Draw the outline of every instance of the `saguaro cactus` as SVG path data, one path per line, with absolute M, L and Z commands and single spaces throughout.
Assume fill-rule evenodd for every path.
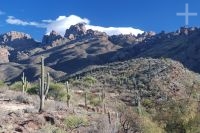
M 85 107 L 87 110 L 87 94 L 88 96 L 87 91 L 86 89 L 84 94 L 85 102 Z
M 102 104 L 104 102 L 105 96 L 105 91 L 104 86 L 101 91 L 101 98 Z
M 148 79 L 147 90 L 151 90 L 151 63 L 149 59 L 148 61 Z
M 141 115 L 141 102 L 140 91 L 136 91 L 136 100 L 135 98 L 136 102 L 139 115 Z
M 106 109 L 105 98 L 106 97 L 104 87 L 102 89 L 101 99 L 102 101 L 101 100 L 103 107 L 103 113 L 106 113 Z
M 44 63 L 44 57 L 41 57 L 41 78 L 39 80 L 40 89 L 39 90 L 40 103 L 39 112 L 42 112 L 44 108 L 44 102 L 46 97 L 48 93 L 50 81 L 49 73 L 47 73 L 46 82 L 45 81 Z
M 141 113 L 141 89 L 139 85 L 138 86 L 138 82 L 134 76 L 133 81 L 133 83 L 135 91 L 136 96 L 135 97 L 135 102 L 138 110 L 139 116 Z
M 69 93 L 69 84 L 67 80 L 66 84 L 67 94 L 67 104 L 68 108 L 69 106 L 70 97 L 71 97 Z
M 27 78 L 25 76 L 24 71 L 21 78 L 22 82 L 22 86 L 23 92 L 24 94 L 27 90 L 28 84 Z

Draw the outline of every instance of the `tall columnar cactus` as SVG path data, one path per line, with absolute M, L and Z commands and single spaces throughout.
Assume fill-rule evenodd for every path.
M 85 107 L 87 110 L 87 94 L 88 96 L 86 89 L 85 91 L 85 95 L 84 93 L 85 101 Z
M 66 84 L 67 94 L 67 106 L 69 107 L 70 96 L 69 91 L 69 84 L 67 80 Z
M 138 91 L 136 91 L 136 99 L 137 107 L 139 115 L 141 114 L 141 101 L 140 92 Z
M 106 95 L 105 94 L 105 90 L 103 86 L 102 91 L 101 98 L 103 106 L 102 105 L 103 109 L 103 112 L 106 113 L 106 108 L 105 99 Z
M 25 76 L 24 71 L 21 78 L 22 82 L 22 86 L 23 92 L 24 94 L 27 90 L 28 84 L 27 78 Z
M 197 101 L 200 102 L 200 93 L 197 93 Z
M 149 59 L 148 64 L 148 80 L 147 89 L 150 90 L 151 88 L 151 63 Z
M 102 92 L 101 97 L 101 101 L 104 102 L 105 95 L 105 91 L 104 86 L 101 91 L 102 91 L 101 94 Z
M 44 108 L 44 102 L 46 97 L 48 93 L 50 82 L 49 72 L 48 74 L 47 72 L 46 83 L 45 80 L 44 63 L 44 57 L 41 57 L 41 78 L 39 80 L 40 89 L 39 90 L 40 104 L 39 112 L 42 112 Z
M 134 76 L 133 81 L 133 83 L 136 94 L 135 101 L 138 111 L 139 114 L 141 114 L 141 89 L 139 85 L 138 84 L 137 80 L 136 80 Z

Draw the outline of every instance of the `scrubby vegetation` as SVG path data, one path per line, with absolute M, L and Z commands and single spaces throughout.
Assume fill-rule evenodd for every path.
M 134 132 L 143 133 L 196 133 L 200 132 L 200 114 L 199 110 L 200 106 L 200 101 L 199 97 L 200 91 L 200 77 L 196 74 L 186 69 L 179 63 L 166 59 L 140 59 L 121 62 L 110 64 L 104 67 L 99 67 L 81 72 L 62 80 L 64 82 L 54 82 L 50 79 L 49 89 L 45 99 L 45 105 L 41 114 L 38 114 L 39 103 L 40 99 L 38 96 L 40 89 L 39 83 L 28 83 L 26 94 L 23 93 L 23 86 L 22 82 L 16 82 L 9 86 L 11 91 L 18 91 L 14 98 L 12 98 L 15 102 L 23 104 L 24 113 L 27 112 L 27 118 L 23 118 L 23 113 L 11 116 L 15 118 L 13 122 L 17 123 L 21 130 L 30 132 L 29 127 L 26 128 L 21 126 L 18 120 L 31 118 L 31 122 L 26 122 L 29 124 L 34 124 L 38 126 L 35 130 L 42 132 L 109 132 L 117 132 L 130 133 Z M 35 107 L 25 108 L 26 105 L 32 105 Z M 10 97 L 1 97 L 6 100 L 10 100 Z
M 64 119 L 64 123 L 66 127 L 70 130 L 72 130 L 81 126 L 85 126 L 88 125 L 88 121 L 87 118 L 80 116 L 70 115 L 72 116 L 69 116 Z
M 67 91 L 65 85 L 62 83 L 51 83 L 49 88 L 49 92 L 47 96 L 50 98 L 53 98 L 54 100 L 63 101 L 67 101 Z
M 4 86 L 5 85 L 3 81 L 0 81 L 0 87 Z

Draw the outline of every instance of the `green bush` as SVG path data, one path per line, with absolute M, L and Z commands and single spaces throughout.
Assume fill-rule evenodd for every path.
M 53 125 L 48 124 L 44 126 L 38 131 L 41 133 L 66 133 L 66 131 L 64 129 L 57 127 L 54 125 Z
M 193 116 L 195 117 L 188 121 L 188 122 L 186 126 L 186 132 L 189 133 L 199 133 L 200 131 L 200 113 L 197 113 L 196 116 Z
M 146 116 L 142 116 L 141 119 L 141 125 L 140 126 L 142 127 L 140 127 L 143 133 L 165 133 L 164 129 L 163 129 L 160 127 L 159 127 L 158 123 L 157 123 L 153 121 L 148 117 Z
M 98 97 L 92 97 L 90 100 L 90 104 L 94 106 L 100 106 L 102 102 Z
M 52 83 L 51 83 L 49 88 L 48 97 L 51 97 L 55 99 L 56 100 L 63 101 L 67 101 L 67 96 L 68 98 L 67 94 L 67 91 L 65 85 L 60 83 L 54 83 L 56 84 Z
M 65 85 L 60 83 L 51 83 L 49 88 L 48 97 L 51 98 L 55 99 L 56 100 L 63 101 L 67 101 L 68 96 L 67 95 L 67 91 Z M 37 94 L 39 90 L 39 84 L 32 84 L 28 87 L 27 92 L 29 94 Z
M 40 85 L 32 84 L 28 83 L 27 90 L 26 90 L 28 94 L 37 94 L 37 87 Z M 19 91 L 23 91 L 22 86 L 22 82 L 20 81 L 16 81 L 18 82 L 14 82 L 14 83 L 10 85 L 10 89 L 12 90 Z
M 151 100 L 149 99 L 145 99 L 142 101 L 142 105 L 147 108 L 152 108 L 154 106 L 154 102 Z
M 82 86 L 83 82 L 82 84 L 82 81 L 78 80 L 71 80 L 71 84 L 74 86 L 78 87 Z
M 73 129 L 77 128 L 81 126 L 85 126 L 88 125 L 88 120 L 84 117 L 74 115 L 70 115 L 72 116 L 67 116 L 69 117 L 65 118 L 64 122 L 65 126 L 69 129 Z
M 13 90 L 18 91 L 22 91 L 22 83 L 19 81 L 15 82 L 14 83 L 10 85 L 10 89 Z
M 95 78 L 91 76 L 86 76 L 88 77 L 84 77 L 83 80 L 83 84 L 85 87 L 89 87 L 97 82 L 96 78 Z
M 30 84 L 30 86 L 28 86 L 27 91 L 28 94 L 37 94 L 39 89 L 39 85 L 37 84 Z
M 197 129 L 198 130 L 200 131 L 199 126 L 199 121 L 200 119 L 198 119 L 197 103 L 196 103 L 193 101 L 187 101 L 187 98 L 186 100 L 176 101 L 169 101 L 161 106 L 157 112 L 154 119 L 158 121 L 160 123 L 165 123 L 165 124 L 164 128 L 166 132 L 174 133 L 179 132 L 186 132 L 191 133 L 189 132 L 195 133 Z
M 6 84 L 2 81 L 0 81 L 0 87 L 6 86 L 4 85 Z

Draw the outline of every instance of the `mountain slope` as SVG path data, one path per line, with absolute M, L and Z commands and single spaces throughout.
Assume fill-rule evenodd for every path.
M 82 77 L 82 78 L 90 76 L 95 77 L 99 82 L 104 83 L 103 85 L 109 86 L 108 90 L 109 89 L 115 89 L 121 91 L 129 89 L 134 92 L 136 88 L 135 83 L 142 91 L 142 95 L 145 97 L 153 97 L 157 99 L 163 98 L 166 96 L 171 97 L 175 97 L 180 99 L 188 97 L 188 91 L 197 89 L 200 93 L 200 89 L 194 87 L 200 86 L 200 78 L 199 74 L 190 71 L 186 68 L 180 63 L 176 61 L 169 59 L 157 59 L 147 58 L 149 59 L 141 58 L 137 58 L 139 59 L 134 59 L 126 61 L 112 63 L 101 66 L 96 66 L 88 68 L 78 72 L 73 75 L 66 77 L 64 77 L 60 80 L 64 81 L 73 78 Z
M 5 64 L 0 64 L 0 81 L 4 81 L 10 83 L 21 80 L 22 73 L 24 72 L 26 77 L 27 77 L 28 81 L 34 81 L 38 80 L 40 73 L 40 65 L 38 64 L 25 64 L 9 63 L 3 63 Z M 65 75 L 67 74 L 65 73 L 60 71 L 56 71 L 48 67 L 46 67 L 46 69 L 50 74 L 50 76 L 54 79 L 56 79 Z
M 168 33 L 162 32 L 158 34 L 151 32 L 146 32 L 142 34 L 137 36 L 131 35 L 121 35 L 109 36 L 104 33 L 96 31 L 90 30 L 86 30 L 83 24 L 77 24 L 67 29 L 64 38 L 53 30 L 50 34 L 43 37 L 43 42 L 39 43 L 35 41 L 28 35 L 23 33 L 17 32 L 11 32 L 1 35 L 0 43 L 1 51 L 3 51 L 0 56 L 4 61 L 2 59 L 2 63 L 10 62 L 14 62 L 20 64 L 27 65 L 32 64 L 32 65 L 40 63 L 40 57 L 42 56 L 46 57 L 45 61 L 45 65 L 57 71 L 62 71 L 65 73 L 72 74 L 85 68 L 94 65 L 104 65 L 105 63 L 114 62 L 122 60 L 136 59 L 141 57 L 164 58 L 170 58 L 174 60 L 180 61 L 184 66 L 196 72 L 200 72 L 200 68 L 198 67 L 200 64 L 200 53 L 199 55 L 200 41 L 199 37 L 200 35 L 200 29 L 196 28 L 182 28 L 175 32 Z
M 151 39 L 146 42 L 143 42 L 137 45 L 132 46 L 122 49 L 115 53 L 115 54 L 112 59 L 113 61 L 116 60 L 126 60 L 132 58 L 146 57 L 159 58 L 170 58 L 174 60 L 180 61 L 185 66 L 191 70 L 192 70 L 196 72 L 200 72 L 200 67 L 199 69 L 200 61 L 200 51 L 199 53 L 200 47 L 200 38 L 199 40 L 200 33 L 200 29 L 194 28 L 181 28 L 179 31 L 170 33 L 162 33 L 158 34 Z

